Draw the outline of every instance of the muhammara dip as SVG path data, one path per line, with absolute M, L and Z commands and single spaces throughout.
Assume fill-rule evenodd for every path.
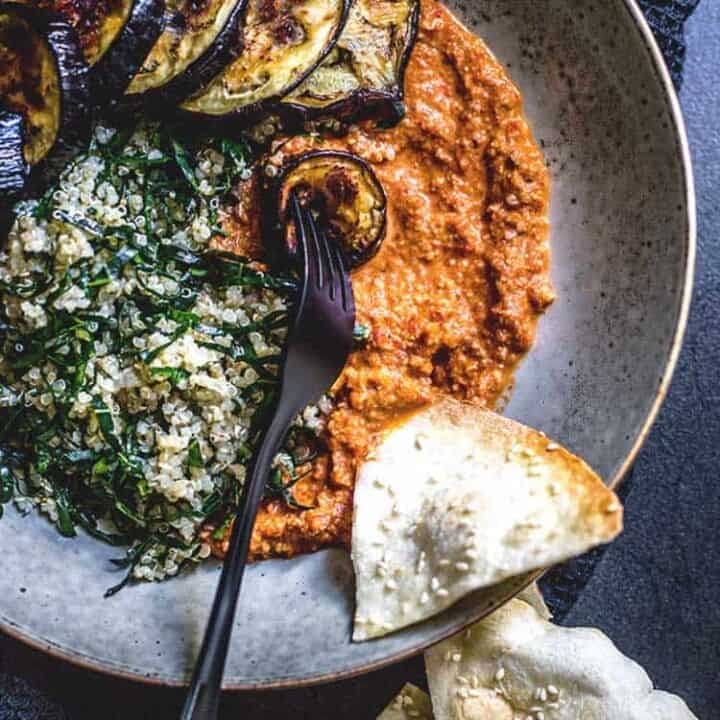
M 443 394 L 492 407 L 510 383 L 516 365 L 533 344 L 538 317 L 555 297 L 548 276 L 548 171 L 524 115 L 520 92 L 481 40 L 462 27 L 442 5 L 432 0 L 422 0 L 419 36 L 405 75 L 406 117 L 394 129 L 377 129 L 372 122 L 352 127 L 345 137 L 327 139 L 309 135 L 292 138 L 277 150 L 278 161 L 312 147 L 348 149 L 371 164 L 388 195 L 388 231 L 379 255 L 353 274 L 358 321 L 370 331 L 364 349 L 354 353 L 332 391 L 336 404 L 329 420 L 325 439 L 328 449 L 315 460 L 312 472 L 295 486 L 295 499 L 310 510 L 294 510 L 279 500 L 267 501 L 258 516 L 251 552 L 252 557 L 289 556 L 331 545 L 349 545 L 352 516 L 352 496 L 356 468 L 371 448 L 378 430 L 390 420 Z M 258 246 L 257 224 L 240 209 L 237 213 L 233 242 L 240 253 Z M 227 540 L 216 542 L 215 551 L 222 556 Z

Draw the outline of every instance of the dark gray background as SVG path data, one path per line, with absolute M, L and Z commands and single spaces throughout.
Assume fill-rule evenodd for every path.
M 720 716 L 720 563 L 717 550 L 720 544 L 720 312 L 720 85 L 717 74 L 720 64 L 720 0 L 704 0 L 686 25 L 688 50 L 681 99 L 689 133 L 697 186 L 699 238 L 695 293 L 685 343 L 668 398 L 635 467 L 632 489 L 626 501 L 626 531 L 608 550 L 585 591 L 565 620 L 566 624 L 591 624 L 603 628 L 622 650 L 642 664 L 659 687 L 681 694 L 701 720 L 714 720 Z
M 695 296 L 685 345 L 667 401 L 637 463 L 626 507 L 626 532 L 606 552 L 587 587 L 564 621 L 568 624 L 598 626 L 608 633 L 623 651 L 643 664 L 659 687 L 681 694 L 701 720 L 713 720 L 720 715 L 720 562 L 717 558 L 720 536 L 720 332 L 720 172 L 720 0 L 704 0 L 686 26 L 688 49 L 682 98 L 695 164 L 699 212 L 699 246 Z M 67 716 L 73 720 L 169 720 L 176 717 L 183 694 L 114 681 L 51 660 L 10 640 L 0 638 L 0 673 L 22 677 L 48 694 L 47 703 L 30 694 L 24 681 L 0 678 L 0 720 L 58 720 Z M 418 659 L 361 678 L 330 686 L 295 691 L 228 695 L 222 717 L 275 720 L 289 717 L 312 720 L 342 717 L 360 720 L 372 719 L 406 680 L 423 683 L 422 661 Z

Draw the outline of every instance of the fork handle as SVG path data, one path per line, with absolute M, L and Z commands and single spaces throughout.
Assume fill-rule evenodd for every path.
M 244 485 L 240 504 L 241 510 L 235 520 L 230 540 L 229 549 L 224 563 L 203 642 L 181 716 L 181 720 L 215 720 L 218 714 L 223 673 L 233 626 L 238 598 L 257 512 L 262 499 L 266 479 L 273 460 L 283 441 L 287 430 L 295 415 L 292 409 L 279 407 L 256 453 L 250 474 Z

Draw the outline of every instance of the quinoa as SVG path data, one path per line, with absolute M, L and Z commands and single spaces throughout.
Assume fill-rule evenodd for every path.
M 209 556 L 211 545 L 200 538 L 208 521 L 225 528 L 235 515 L 248 462 L 273 405 L 294 280 L 270 273 L 263 265 L 213 250 L 213 240 L 223 235 L 222 219 L 236 179 L 248 173 L 252 157 L 247 143 L 212 139 L 189 143 L 159 125 L 144 124 L 130 132 L 98 125 L 88 153 L 75 160 L 44 198 L 20 204 L 0 262 L 0 502 L 14 498 L 20 508 L 38 507 L 67 536 L 75 535 L 77 526 L 109 543 L 128 546 L 127 555 L 115 563 L 128 568 L 127 578 L 158 580 L 176 574 L 185 563 Z M 287 478 L 293 481 L 295 462 L 307 462 L 312 439 L 321 432 L 330 407 L 327 398 L 297 419 L 267 491 L 289 499 Z

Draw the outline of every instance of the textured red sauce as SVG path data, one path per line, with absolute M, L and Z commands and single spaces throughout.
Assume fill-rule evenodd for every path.
M 353 354 L 332 392 L 336 403 L 324 439 L 327 451 L 315 462 L 312 473 L 295 487 L 296 500 L 312 509 L 297 512 L 279 501 L 266 501 L 258 517 L 251 549 L 252 557 L 289 556 L 331 545 L 349 545 L 352 517 L 352 494 L 356 469 L 388 421 L 443 394 L 492 407 L 511 382 L 513 370 L 533 344 L 538 317 L 555 297 L 549 280 L 548 213 L 549 178 L 543 158 L 524 116 L 520 92 L 481 41 L 458 24 L 443 6 L 432 0 L 422 0 L 419 36 L 405 75 L 406 117 L 396 128 L 381 130 L 368 123 L 353 127 L 345 137 L 319 140 L 305 136 L 294 138 L 281 147 L 286 156 L 319 147 L 346 149 L 371 163 L 388 196 L 388 234 L 378 255 L 352 275 L 359 322 L 370 326 L 368 347 Z M 258 249 L 258 231 L 249 192 L 239 210 L 235 247 L 245 252 Z M 225 540 L 215 547 L 217 554 L 225 552 Z

